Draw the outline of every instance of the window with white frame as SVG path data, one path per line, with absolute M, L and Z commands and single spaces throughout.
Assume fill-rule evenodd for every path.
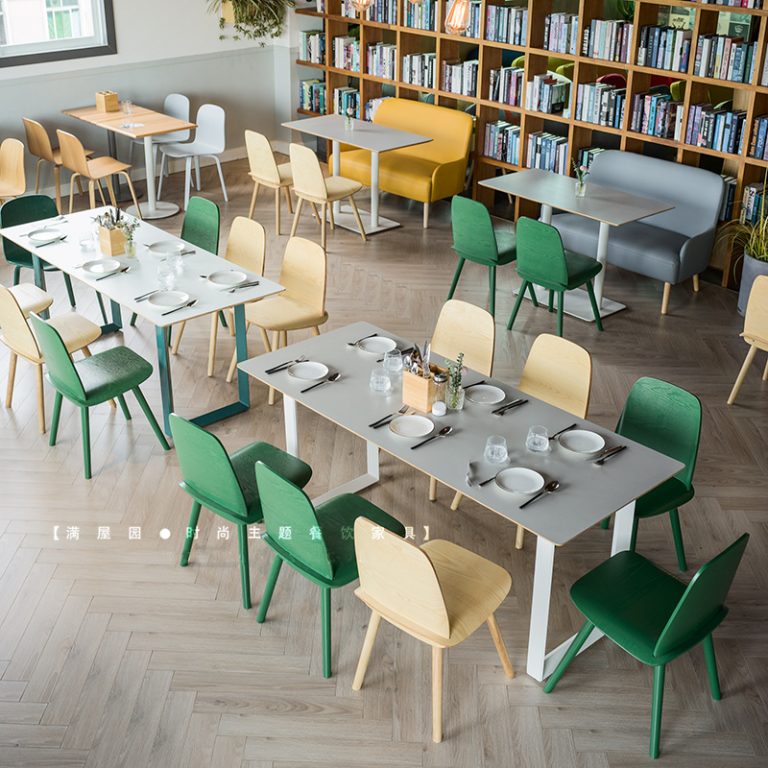
M 112 0 L 0 0 L 0 67 L 15 66 L 27 63 L 112 54 L 116 52 Z

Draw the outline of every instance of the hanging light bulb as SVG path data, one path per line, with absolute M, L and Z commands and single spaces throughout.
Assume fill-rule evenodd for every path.
M 373 4 L 373 0 L 351 0 L 353 7 L 357 10 L 361 17 Z
M 454 0 L 446 17 L 445 26 L 446 33 L 460 35 L 466 32 L 470 24 L 470 0 Z

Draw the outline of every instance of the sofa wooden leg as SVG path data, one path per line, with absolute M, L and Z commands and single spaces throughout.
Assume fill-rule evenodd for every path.
M 666 315 L 668 313 L 668 309 L 671 290 L 671 284 L 667 282 L 664 285 L 661 312 L 662 315 Z
M 693 277 L 693 288 L 694 292 L 699 292 L 700 290 L 700 283 L 699 276 L 700 275 L 696 274 Z
M 430 203 L 423 203 L 423 227 L 424 229 L 428 228 L 429 224 Z

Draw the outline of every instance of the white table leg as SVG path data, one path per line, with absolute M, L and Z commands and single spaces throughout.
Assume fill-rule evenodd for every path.
M 543 204 L 542 203 L 540 213 L 540 221 L 547 224 L 551 224 L 551 221 L 553 209 L 552 206 Z
M 296 400 L 284 394 L 283 395 L 284 424 L 286 444 L 286 451 L 290 454 L 297 457 L 299 456 L 298 449 L 298 438 L 297 415 Z
M 604 222 L 600 222 L 598 237 L 598 241 L 596 259 L 604 267 L 594 279 L 594 290 L 598 311 L 602 308 L 603 285 L 605 279 L 608 245 L 610 226 Z
M 371 200 L 370 223 L 370 229 L 373 230 L 379 226 L 379 151 L 371 151 Z
M 340 142 L 337 140 L 333 140 L 332 143 L 333 171 L 333 176 L 340 176 Z M 341 209 L 340 202 L 333 203 L 333 209 L 334 217 L 338 220 Z
M 155 180 L 154 144 L 151 136 L 145 136 L 144 141 L 144 149 L 147 193 L 147 201 L 139 204 L 142 217 L 149 220 L 165 218 L 175 215 L 179 210 L 179 206 L 173 203 L 157 200 Z M 136 215 L 135 206 L 131 206 L 127 209 L 130 214 Z

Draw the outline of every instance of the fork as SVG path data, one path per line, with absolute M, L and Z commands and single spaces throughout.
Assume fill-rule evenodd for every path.
M 396 413 L 388 415 L 368 425 L 370 428 L 377 429 L 388 424 L 395 418 L 399 415 L 403 415 L 408 411 L 409 406 L 403 405 L 400 410 Z

